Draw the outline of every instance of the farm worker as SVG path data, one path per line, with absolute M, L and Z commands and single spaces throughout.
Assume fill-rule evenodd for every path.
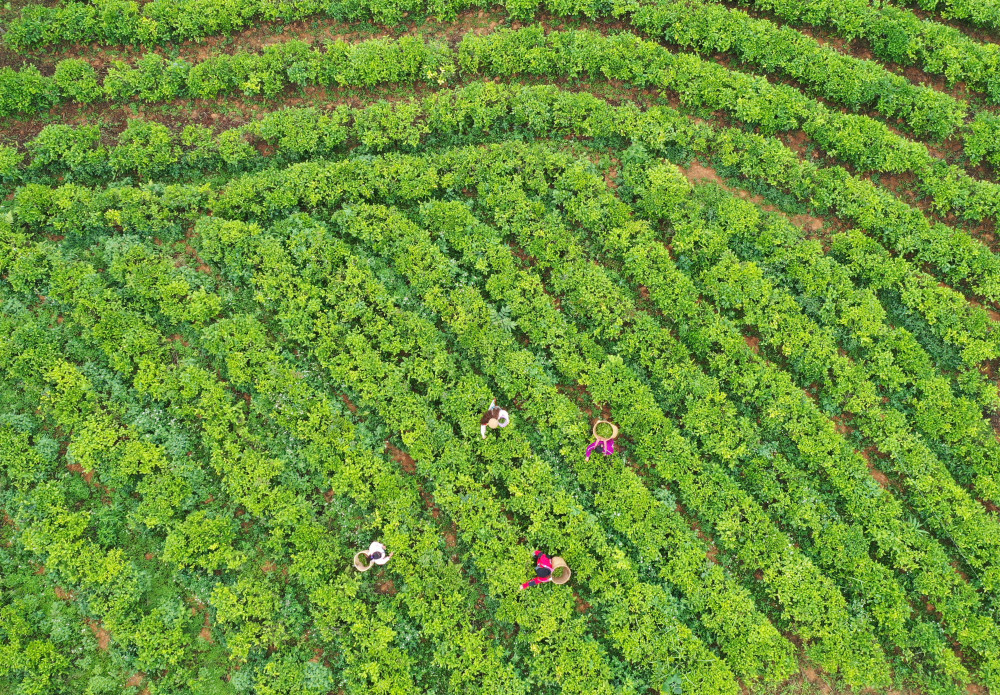
M 601 449 L 605 455 L 611 455 L 614 451 L 614 440 L 618 433 L 618 426 L 605 420 L 597 420 L 593 426 L 593 435 L 596 440 L 587 447 L 585 455 L 588 460 L 595 449 Z
M 521 585 L 522 590 L 550 581 L 552 577 L 553 566 L 551 561 L 540 549 L 533 552 L 536 559 L 536 567 L 535 569 L 536 577 Z
M 481 432 L 482 438 L 486 439 L 486 431 L 487 427 L 494 429 L 498 427 L 506 427 L 509 423 L 510 419 L 507 411 L 496 406 L 496 401 L 494 398 L 488 409 L 483 415 L 481 419 Z
M 609 439 L 607 440 L 599 440 L 591 443 L 586 450 L 585 456 L 588 460 L 595 449 L 599 449 L 606 455 L 611 455 L 614 451 L 614 439 Z
M 385 565 L 392 556 L 392 553 L 386 554 L 386 549 L 384 545 L 379 542 L 375 541 L 371 543 L 366 555 L 371 562 L 378 565 Z

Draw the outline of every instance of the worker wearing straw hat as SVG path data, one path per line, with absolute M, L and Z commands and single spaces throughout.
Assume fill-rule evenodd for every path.
M 385 565 L 393 555 L 391 553 L 386 554 L 386 549 L 384 545 L 377 541 L 373 541 L 370 546 L 366 554 L 370 562 L 377 565 Z
M 497 406 L 494 398 L 488 409 L 483 415 L 481 419 L 481 435 L 485 440 L 487 427 L 494 430 L 498 427 L 506 427 L 510 421 L 509 415 L 507 411 Z
M 386 564 L 392 556 L 392 553 L 386 553 L 386 549 L 384 545 L 377 541 L 373 541 L 370 545 L 368 551 L 361 551 L 355 554 L 353 564 L 355 568 L 360 572 L 365 572 L 377 565 L 381 566 Z

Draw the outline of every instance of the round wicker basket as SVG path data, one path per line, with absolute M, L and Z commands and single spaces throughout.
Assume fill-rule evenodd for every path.
M 368 560 L 366 552 L 358 552 L 354 557 L 353 565 L 360 572 L 364 572 L 370 569 L 374 564 L 366 561 Z
M 552 582 L 561 585 L 569 581 L 572 573 L 564 559 L 560 557 L 553 557 L 552 560 L 553 569 L 552 576 Z
M 605 420 L 598 420 L 594 422 L 592 431 L 594 438 L 599 441 L 608 441 L 616 438 L 618 433 L 618 428 L 615 424 Z M 597 431 L 598 425 L 603 423 L 610 425 L 612 429 L 612 434 L 608 437 L 601 437 Z

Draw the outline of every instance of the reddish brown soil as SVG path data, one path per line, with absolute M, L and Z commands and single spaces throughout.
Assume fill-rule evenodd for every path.
M 681 168 L 682 173 L 693 183 L 705 181 L 711 181 L 723 187 L 727 187 L 725 182 L 715 169 L 703 165 L 698 160 L 694 160 L 688 168 Z
M 199 637 L 210 644 L 214 644 L 214 640 L 212 636 L 210 617 L 207 612 L 205 613 L 203 626 L 199 633 Z
M 841 434 L 846 436 L 854 432 L 854 428 L 847 424 L 849 422 L 853 419 L 853 415 L 849 413 L 845 413 L 838 416 L 831 417 L 831 420 L 834 422 L 836 431 Z
M 72 472 L 80 475 L 86 483 L 92 486 L 101 492 L 101 500 L 103 504 L 111 504 L 111 494 L 113 490 L 98 482 L 94 482 L 94 471 L 88 471 L 83 469 L 82 465 L 78 464 L 67 464 L 67 469 Z
M 348 409 L 352 414 L 357 412 L 358 408 L 345 394 L 341 394 L 340 397 Z
M 814 403 L 818 403 L 819 399 L 819 395 L 820 386 L 818 382 L 814 382 L 805 389 L 803 389 L 803 393 Z
M 509 244 L 513 255 L 521 261 L 523 267 L 528 268 L 537 266 L 537 259 L 530 255 L 521 247 L 513 243 Z
M 814 667 L 806 666 L 801 669 L 800 672 L 804 680 L 811 684 L 820 693 L 824 694 L 833 693 L 833 689 L 823 678 L 820 670 Z
M 995 322 L 1000 321 L 1000 312 L 999 312 L 990 306 L 983 303 L 984 302 L 980 299 L 971 298 L 968 300 L 970 305 L 977 308 L 982 308 L 987 314 L 991 320 Z
M 425 490 L 424 490 L 422 486 L 417 487 L 422 500 L 426 508 L 432 511 L 432 518 L 436 519 L 440 517 L 440 511 L 437 507 L 434 501 L 433 495 Z
M 214 272 L 209 265 L 204 262 L 200 257 L 196 249 L 189 244 L 184 244 L 184 250 L 197 262 L 197 270 L 206 274 L 214 275 Z
M 690 527 L 695 531 L 699 538 L 709 546 L 706 555 L 706 559 L 713 564 L 718 564 L 717 556 L 719 551 L 713 540 L 703 531 L 699 523 L 688 516 L 685 508 L 681 503 L 677 503 L 676 510 L 687 520 Z
M 891 489 L 891 484 L 888 477 L 872 463 L 872 458 L 876 458 L 879 453 L 876 447 L 869 447 L 860 452 L 867 462 L 869 470 L 873 478 L 878 482 L 880 486 L 887 490 Z
M 394 446 L 386 439 L 386 449 L 393 461 L 397 462 L 405 474 L 414 475 L 417 473 L 415 460 L 407 453 Z
M 101 626 L 100 621 L 95 621 L 88 618 L 85 621 L 92 631 L 97 641 L 98 650 L 107 651 L 109 648 L 111 638 L 110 634 Z
M 604 177 L 606 186 L 610 189 L 613 190 L 618 187 L 616 181 L 617 180 L 618 168 L 616 164 L 620 165 L 619 161 L 615 159 L 611 165 L 607 170 Z
M 72 472 L 80 474 L 86 483 L 92 484 L 94 472 L 92 470 L 88 471 L 83 469 L 82 465 L 78 464 L 67 464 L 67 469 Z
M 967 573 L 963 571 L 957 561 L 952 561 L 951 565 L 955 571 L 964 581 L 968 582 L 968 578 Z
M 591 419 L 595 417 L 594 411 L 591 405 L 593 401 L 586 386 L 582 384 L 558 384 L 556 387 L 558 392 L 566 396 L 575 403 L 578 407 L 587 417 Z
M 768 212 L 780 214 L 793 224 L 805 230 L 810 237 L 824 228 L 825 222 L 820 218 L 806 214 L 788 215 L 769 203 L 761 196 L 752 194 L 748 191 L 730 186 L 725 182 L 715 169 L 704 165 L 695 159 L 687 169 L 681 168 L 682 173 L 693 183 L 708 181 L 714 182 L 728 191 Z M 803 139 L 805 134 L 799 134 Z

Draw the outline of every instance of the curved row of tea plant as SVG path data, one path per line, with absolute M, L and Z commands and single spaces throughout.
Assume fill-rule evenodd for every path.
M 994 103 L 1000 103 L 1000 45 L 976 41 L 955 28 L 930 20 L 921 19 L 912 12 L 887 3 L 867 0 L 817 0 L 807 3 L 790 0 L 739 0 L 740 4 L 771 14 L 794 25 L 812 25 L 833 27 L 838 35 L 849 41 L 859 37 L 865 40 L 875 56 L 887 62 L 917 66 L 929 74 L 945 76 L 950 84 L 960 81 L 987 94 Z
M 778 318 L 784 322 L 803 312 L 816 324 L 804 324 L 794 335 L 797 343 L 821 340 L 833 346 L 827 358 L 794 354 L 795 348 L 780 349 L 771 354 L 800 375 L 799 386 L 834 388 L 829 395 L 811 389 L 832 416 L 853 410 L 835 403 L 869 393 L 868 402 L 877 397 L 906 414 L 939 455 L 946 458 L 954 475 L 984 498 L 995 502 L 1000 492 L 997 483 L 1000 446 L 992 429 L 982 416 L 982 410 L 997 410 L 997 390 L 983 391 L 976 400 L 954 394 L 948 379 L 943 377 L 932 358 L 906 328 L 889 326 L 889 318 L 874 290 L 857 288 L 851 281 L 850 268 L 823 254 L 820 241 L 805 239 L 801 230 L 779 215 L 762 215 L 754 205 L 714 186 L 699 186 L 698 205 L 686 210 L 670 209 L 673 232 L 670 245 L 685 264 L 694 258 L 695 267 L 705 270 L 705 253 L 716 259 L 727 249 L 746 262 L 757 263 L 746 279 L 760 286 L 775 285 L 766 291 L 785 309 Z M 649 158 L 640 157 L 623 173 L 639 196 L 638 206 L 658 220 L 656 202 L 661 186 L 654 182 L 661 175 Z M 835 388 L 834 381 L 839 373 L 853 374 L 845 388 Z M 854 232 L 832 237 L 833 249 L 843 248 L 842 237 L 855 238 Z M 740 301 L 753 285 L 746 285 L 737 292 Z M 643 173 L 638 162 L 652 169 Z M 831 354 L 845 348 L 846 356 Z M 788 294 L 779 298 L 777 287 Z M 883 266 L 884 275 L 893 274 Z
M 640 141 L 649 141 L 649 133 L 667 128 L 685 136 L 680 144 L 688 145 L 699 140 L 699 129 L 685 134 L 678 116 L 656 108 L 642 114 L 626 108 L 613 109 L 591 96 L 558 92 L 544 88 L 511 89 L 487 86 L 467 88 L 454 93 L 441 93 L 422 101 L 418 110 L 373 108 L 359 113 L 350 127 L 346 118 L 328 117 L 311 110 L 279 112 L 247 128 L 251 132 L 266 135 L 277 149 L 270 158 L 280 162 L 340 150 L 337 143 L 346 143 L 353 129 L 362 143 L 406 144 L 422 130 L 431 131 L 423 137 L 432 141 L 453 129 L 475 132 L 529 129 L 540 137 L 554 130 L 576 134 L 582 131 L 601 140 L 637 133 Z M 901 258 L 889 260 L 900 269 L 884 276 L 904 283 L 902 295 L 931 320 L 929 330 L 960 349 L 973 370 L 981 359 L 994 353 L 995 336 L 985 312 L 969 307 L 962 298 L 932 282 L 924 283 L 924 291 L 907 280 L 913 272 Z M 98 229 L 111 229 L 107 220 L 93 220 L 80 196 L 86 192 L 73 186 L 55 190 L 56 197 L 47 189 L 29 186 L 15 196 L 15 211 L 26 219 L 45 224 L 55 233 L 72 229 L 75 234 L 84 233 L 98 221 Z M 167 145 L 170 133 L 164 127 L 140 122 L 134 132 L 141 133 L 153 128 L 152 147 L 138 148 L 136 142 L 129 143 L 130 160 L 176 161 L 181 155 L 176 143 Z M 965 371 L 959 383 L 985 408 L 995 408 L 996 391 L 974 371 Z M 253 156 L 235 164 L 235 168 L 253 167 L 264 160 L 245 144 L 227 135 L 236 135 L 232 131 L 221 136 L 217 146 L 236 151 L 224 142 L 235 143 Z M 218 153 L 197 148 L 183 155 L 193 162 L 218 161 Z M 778 152 L 765 149 L 763 159 L 776 159 L 778 169 L 791 155 L 778 147 Z M 60 160 L 90 161 L 86 152 L 60 152 Z M 52 219 L 46 209 L 61 199 L 54 209 L 58 218 Z M 424 127 L 414 131 L 414 123 L 426 118 Z M 392 141 L 385 141 L 383 131 L 396 134 Z M 132 205 L 117 213 L 132 216 Z M 518 113 L 532 113 L 531 120 L 526 122 Z M 87 171 L 86 165 L 71 170 L 77 174 Z M 137 223 L 132 220 L 121 220 L 128 228 Z M 311 134 L 305 138 L 299 134 L 305 130 Z M 158 216 L 178 213 L 163 211 Z M 402 124 L 391 116 L 405 119 Z
M 17 52 L 58 43 L 153 44 L 190 39 L 240 30 L 259 19 L 293 21 L 319 15 L 350 21 L 370 19 L 393 25 L 407 15 L 434 15 L 446 21 L 465 9 L 485 5 L 480 2 L 338 2 L 320 1 L 263 3 L 258 0 L 244 0 L 223 4 L 194 0 L 175 1 L 157 0 L 140 6 L 135 0 L 99 0 L 94 3 L 70 2 L 54 7 L 27 5 L 8 27 L 3 42 Z M 929 73 L 946 75 L 950 81 L 960 80 L 988 93 L 995 102 L 1000 100 L 1000 57 L 995 46 L 978 42 L 956 30 L 934 21 L 919 19 L 914 13 L 887 4 L 872 5 L 867 2 L 841 3 L 825 0 L 805 8 L 786 0 L 753 3 L 756 8 L 772 12 L 784 20 L 834 25 L 845 37 L 864 36 L 881 59 L 907 65 L 916 63 Z M 561 16 L 583 15 L 590 18 L 624 15 L 640 5 L 636 0 L 625 2 L 541 2 L 537 0 L 509 0 L 502 6 L 515 19 L 526 19 L 543 9 Z M 977 13 L 965 12 L 955 16 L 980 17 L 986 6 L 974 1 Z
M 577 557 L 576 559 L 577 565 L 575 565 L 575 571 L 586 571 L 581 566 L 583 563 L 583 557 Z M 522 483 L 527 485 L 530 487 L 538 487 L 540 480 L 535 480 L 533 481 L 527 481 L 529 482 L 522 481 Z M 573 652 L 575 651 L 578 653 L 584 653 L 586 652 L 580 652 L 579 649 L 575 650 L 569 648 L 569 652 Z M 478 394 L 483 397 L 485 397 L 485 391 Z M 500 537 L 505 537 L 509 534 L 504 534 Z M 628 587 L 628 582 L 626 582 L 626 590 Z M 616 584 L 622 584 L 619 580 Z M 647 659 L 652 658 L 647 655 L 646 657 Z M 513 573 L 508 571 L 507 574 L 511 574 Z M 521 563 L 516 563 L 518 567 Z M 564 670 L 561 667 L 559 670 L 560 671 Z M 697 584 L 697 580 L 693 583 Z M 650 592 L 646 591 L 645 593 L 647 594 Z M 621 560 L 618 561 L 620 565 Z M 499 579 L 494 581 L 500 581 Z M 511 582 L 511 583 L 513 587 L 513 582 Z M 153 376 L 149 378 L 154 378 Z M 494 542 L 499 542 L 498 540 Z M 631 578 L 631 573 L 629 575 Z M 774 636 L 777 637 L 777 635 Z M 439 501 L 440 503 L 440 498 Z
M 107 160 L 113 162 L 112 175 L 190 175 L 219 166 L 231 171 L 256 168 L 271 160 L 282 162 L 337 152 L 358 145 L 376 151 L 392 146 L 459 142 L 483 131 L 526 131 L 542 138 L 555 129 L 622 144 L 633 138 L 660 147 L 670 144 L 695 150 L 739 169 L 746 176 L 788 189 L 801 199 L 816 201 L 877 232 L 893 247 L 913 254 L 952 281 L 960 283 L 972 273 L 983 277 L 982 265 L 992 257 L 984 247 L 966 237 L 947 234 L 942 226 L 928 228 L 920 215 L 864 181 L 836 169 L 825 169 L 801 161 L 780 142 L 730 129 L 718 130 L 691 124 L 676 112 L 658 106 L 642 113 L 631 107 L 613 108 L 589 95 L 554 92 L 551 88 L 503 88 L 492 85 L 441 92 L 416 103 L 391 105 L 383 103 L 357 111 L 338 110 L 330 115 L 306 109 L 277 112 L 240 130 L 229 131 L 212 140 L 207 131 L 187 130 L 179 143 L 163 125 L 136 122 L 130 127 L 124 143 L 107 154 L 96 145 L 97 130 L 68 131 L 60 127 L 31 147 L 37 156 L 23 178 L 34 179 L 41 173 L 87 179 L 108 174 Z M 962 361 L 971 369 L 998 353 L 997 335 L 988 316 L 949 289 L 913 276 L 912 267 L 900 257 L 890 260 L 900 270 L 882 277 L 900 286 L 902 301 L 928 320 L 927 330 L 961 350 Z M 94 225 L 85 211 L 67 203 L 86 193 L 74 186 L 51 190 L 27 185 L 15 198 L 15 208 L 32 220 L 47 221 L 53 200 L 70 197 L 55 208 L 59 219 L 45 222 L 55 234 L 66 229 L 82 235 Z M 263 137 L 278 149 L 270 158 L 263 158 L 240 138 L 241 131 Z M 970 371 L 963 389 L 993 389 Z M 909 222 L 925 231 L 915 239 L 903 226 Z M 193 148 L 185 149 L 182 143 L 195 141 Z M 106 221 L 98 221 L 98 230 L 108 227 Z
M 579 330 L 562 319 L 535 274 L 519 269 L 503 237 L 480 223 L 460 204 L 446 203 L 421 210 L 419 217 L 429 224 L 432 235 L 440 234 L 460 251 L 468 268 L 489 272 L 484 284 L 494 300 L 510 307 L 518 330 L 524 332 L 535 352 L 543 348 L 551 352 L 552 361 L 568 379 L 579 380 L 596 393 L 600 383 L 614 384 L 618 394 L 612 402 L 614 413 L 646 413 L 645 418 L 658 419 L 663 401 L 641 399 L 648 387 L 638 381 L 628 382 L 628 369 L 607 356 L 586 337 L 591 330 L 604 336 L 617 335 L 613 345 L 629 344 L 661 355 L 655 329 L 627 310 L 620 298 L 609 296 L 598 275 L 603 272 L 573 254 L 567 262 L 558 264 L 562 284 L 568 281 L 580 285 L 574 297 L 592 297 L 589 308 L 577 319 L 582 325 Z M 819 558 L 820 566 L 842 577 L 865 575 L 872 602 L 887 602 L 892 582 L 885 570 L 866 557 L 846 558 L 842 549 Z M 944 668 L 960 675 L 963 671 L 941 637 L 933 637 L 934 629 L 927 623 L 918 631 L 927 641 L 917 648 L 937 654 L 950 664 Z M 519 219 L 504 225 L 527 235 L 522 241 L 529 240 L 535 232 L 547 247 L 554 241 L 552 217 L 547 215 L 543 226 L 538 226 L 541 220 L 527 223 Z M 657 462 L 643 467 L 659 484 L 666 484 L 676 477 L 661 459 L 662 442 L 651 441 L 645 452 Z M 487 206 L 493 215 L 505 218 L 531 216 L 523 211 L 510 216 L 511 200 L 508 194 L 498 194 L 499 207 L 494 199 Z M 703 481 L 701 495 L 733 514 L 733 506 Z M 686 390 L 676 382 L 676 373 L 671 372 L 671 401 L 684 402 Z M 906 643 L 911 632 L 897 628 L 887 638 L 894 648 Z M 909 607 L 899 614 L 887 606 L 878 623 L 883 625 L 909 613 Z M 660 429 L 650 421 L 637 424 L 636 432 L 656 432 Z M 562 294 L 562 308 L 576 307 L 575 300 Z M 849 584 L 844 587 L 850 595 L 860 587 Z M 556 183 L 557 191 L 570 193 L 560 181 Z M 829 529 L 816 530 L 821 541 Z M 698 389 L 687 394 L 687 398 L 697 398 Z M 710 410 L 716 405 L 710 400 L 703 405 Z M 896 594 L 905 606 L 905 600 L 897 587 Z M 630 435 L 629 440 L 640 440 L 642 435 Z M 578 174 L 568 173 L 564 178 L 579 178 Z M 631 416 L 618 414 L 616 420 L 627 419 Z M 614 312 L 601 307 L 618 307 Z M 414 244 L 408 236 L 405 243 Z M 500 338 L 504 343 L 512 338 Z
M 106 96 L 157 101 L 173 98 L 210 98 L 233 93 L 274 97 L 288 85 L 345 85 L 369 87 L 388 82 L 444 84 L 458 76 L 537 76 L 564 75 L 571 78 L 618 79 L 638 85 L 664 88 L 677 93 L 686 105 L 708 111 L 721 109 L 767 133 L 801 129 L 824 150 L 863 171 L 914 173 L 917 189 L 933 198 L 935 209 L 976 220 L 1000 217 L 1000 184 L 974 179 L 962 170 L 931 155 L 925 146 L 894 134 L 886 125 L 865 116 L 839 113 L 784 85 L 772 85 L 766 79 L 733 71 L 690 54 L 674 54 L 656 44 L 626 33 L 608 37 L 587 31 L 556 31 L 547 35 L 540 26 L 513 31 L 501 30 L 485 36 L 466 34 L 455 51 L 441 43 L 406 37 L 397 41 L 377 39 L 352 45 L 339 41 L 322 52 L 296 40 L 271 45 L 259 54 L 241 53 L 211 57 L 193 66 L 184 61 L 168 62 L 157 54 L 147 54 L 136 67 L 118 64 L 99 85 L 90 65 L 74 59 L 63 60 L 51 79 L 30 67 L 18 72 L 0 69 L 0 115 L 36 110 L 67 96 L 86 101 Z
M 295 207 L 294 198 L 290 199 L 287 197 L 283 196 L 284 204 L 287 209 L 294 209 Z M 234 206 L 234 210 L 238 210 L 245 209 L 245 206 L 242 205 L 238 206 Z M 954 576 L 955 576 L 953 572 L 949 568 L 948 572 Z M 323 174 L 322 178 L 325 179 L 327 175 Z
M 10 22 L 2 41 L 12 50 L 21 52 L 61 43 L 98 43 L 108 45 L 154 45 L 200 39 L 215 34 L 225 34 L 246 29 L 262 21 L 290 22 L 326 16 L 341 21 L 359 21 L 372 20 L 384 24 L 397 24 L 407 15 L 424 16 L 432 14 L 445 21 L 454 18 L 459 11 L 485 4 L 463 0 L 451 2 L 413 0 L 237 0 L 221 3 L 210 0 L 153 0 L 141 4 L 135 0 L 97 0 L 90 2 L 73 0 L 54 6 L 29 4 L 21 8 L 18 16 Z
M 976 0 L 908 0 L 908 4 L 915 5 L 926 11 L 940 12 L 944 18 L 965 20 L 979 26 L 983 26 L 995 29 L 1000 29 L 1000 5 L 994 0 L 987 0 L 983 2 Z

